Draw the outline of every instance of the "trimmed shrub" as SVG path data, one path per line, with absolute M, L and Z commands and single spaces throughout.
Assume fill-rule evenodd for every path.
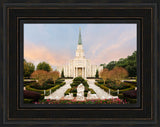
M 69 88 L 69 90 L 68 88 L 64 94 L 64 96 L 69 95 L 69 94 L 71 90 L 71 88 Z
M 75 92 L 73 92 L 73 97 L 77 97 L 77 93 Z
M 89 88 L 89 89 L 91 92 L 91 94 L 96 94 L 96 93 L 93 89 Z
M 81 83 L 75 82 L 74 82 L 69 85 L 72 87 L 76 87 Z
M 84 91 L 84 97 L 87 97 L 88 93 L 89 92 Z
M 84 80 L 82 83 L 85 87 L 89 87 L 88 83 L 86 83 L 88 82 Z
M 73 93 L 77 93 L 77 87 L 72 87 L 70 92 Z
M 56 85 L 54 84 L 50 84 L 46 83 L 46 82 L 41 85 L 40 84 L 35 82 L 35 83 L 30 84 L 30 87 L 33 88 L 41 90 L 45 90 L 50 88 Z
M 41 95 L 39 93 L 31 91 L 25 90 L 24 91 L 24 98 L 27 99 L 33 99 L 34 101 L 38 101 L 41 97 Z
M 136 99 L 137 97 L 137 91 L 135 90 L 131 90 L 129 91 L 125 91 L 123 94 L 124 97 L 127 98 Z
M 88 92 L 89 90 L 88 86 L 87 88 L 86 86 L 84 92 Z
M 81 77 L 76 77 L 76 79 L 75 77 L 73 81 L 76 82 L 74 81 L 79 81 L 83 82 L 85 80 Z
M 115 90 L 119 89 L 120 90 L 125 89 L 130 87 L 130 85 L 126 83 L 120 82 L 122 83 L 118 84 L 111 82 L 113 83 L 110 83 L 106 84 L 107 87 Z

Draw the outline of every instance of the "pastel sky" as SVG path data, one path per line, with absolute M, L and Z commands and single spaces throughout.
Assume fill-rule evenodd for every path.
M 40 62 L 44 61 L 50 64 L 54 68 L 56 66 L 66 64 L 69 60 L 74 59 L 75 55 L 76 48 L 78 43 L 79 27 L 81 27 L 82 41 L 83 46 L 86 58 L 89 59 L 92 64 L 98 65 L 104 63 L 108 63 L 114 60 L 119 60 L 120 58 L 124 58 L 133 53 L 137 48 L 137 24 L 24 24 L 24 58 L 29 62 L 33 62 L 36 66 Z

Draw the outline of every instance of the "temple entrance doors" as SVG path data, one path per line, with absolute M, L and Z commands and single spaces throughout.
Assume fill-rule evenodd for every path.
M 85 67 L 75 67 L 74 76 L 75 77 L 80 77 L 78 76 L 85 78 Z
M 81 77 L 82 77 L 82 68 L 78 68 L 78 76 Z

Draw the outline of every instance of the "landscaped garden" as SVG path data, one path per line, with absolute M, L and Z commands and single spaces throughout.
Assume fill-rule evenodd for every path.
M 89 88 L 89 86 L 86 80 L 81 77 L 77 77 L 75 78 L 74 78 L 72 83 L 70 84 L 71 88 L 67 89 L 65 93 L 64 94 L 65 96 L 71 94 L 69 93 L 73 93 L 73 97 L 76 97 L 77 95 L 77 87 L 82 83 L 85 89 L 84 90 L 84 96 L 87 97 L 89 91 L 91 91 L 91 94 L 95 94 L 95 91 L 93 89 Z
M 36 70 L 38 71 L 34 71 L 31 75 L 31 77 L 30 81 L 26 81 L 26 83 L 24 80 L 24 85 L 26 90 L 24 90 L 24 103 L 31 103 L 36 101 L 40 99 L 44 99 L 44 96 L 47 96 L 58 89 L 64 85 L 65 85 L 64 79 L 59 78 L 59 73 L 57 71 L 53 71 L 49 72 L 42 70 Z
M 113 70 L 109 71 L 108 69 L 104 69 L 100 74 L 101 79 L 97 79 L 95 83 L 95 85 L 99 86 L 101 88 L 105 91 L 109 93 L 110 95 L 114 96 L 118 96 L 120 99 L 125 100 L 130 103 L 136 103 L 137 101 L 137 90 L 135 90 L 136 85 L 134 81 L 133 83 L 131 82 L 122 82 L 122 79 L 126 78 L 128 76 L 127 72 L 124 68 L 118 67 L 114 68 Z

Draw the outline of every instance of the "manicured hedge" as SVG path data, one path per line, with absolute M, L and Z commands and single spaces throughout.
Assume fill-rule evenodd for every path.
M 85 80 L 81 77 L 78 77 L 74 78 L 73 82 L 78 81 L 84 82 L 83 81 Z
M 32 91 L 24 90 L 24 99 L 33 99 L 34 101 L 38 101 L 41 97 L 40 93 L 39 93 Z
M 88 83 L 86 83 L 88 82 L 84 80 L 82 83 L 85 87 L 89 87 Z
M 64 94 L 64 96 L 69 95 L 69 94 L 71 90 L 71 88 L 69 88 L 69 90 L 68 88 Z
M 81 83 L 77 82 L 74 82 L 69 85 L 72 87 L 76 87 Z
M 46 96 L 49 95 L 50 91 L 50 89 L 51 89 L 51 94 L 53 92 L 62 86 L 65 85 L 65 82 L 60 83 L 62 84 L 57 85 L 49 89 L 46 90 Z M 33 91 L 37 92 L 41 94 L 44 94 L 44 90 L 40 90 L 33 88 L 32 88 L 28 85 L 27 87 L 26 85 L 26 90 Z
M 110 94 L 113 96 L 117 96 L 117 90 L 114 90 L 107 87 L 102 84 L 100 84 L 96 82 L 95 83 L 96 85 L 103 89 L 107 92 L 109 93 L 109 88 L 110 90 Z M 119 90 L 119 93 L 122 93 L 126 91 L 133 90 L 135 89 L 135 86 L 130 85 L 130 88 Z
M 84 92 L 87 92 L 88 94 L 89 89 L 89 85 L 88 85 L 87 81 L 86 81 L 81 77 L 77 77 L 73 79 L 73 83 L 70 84 L 71 88 L 70 93 L 73 93 L 73 96 L 76 97 L 77 95 L 77 88 L 79 84 L 80 86 L 81 82 L 83 84 L 85 88 Z M 69 94 L 67 90 L 66 93 L 63 95 L 65 95 Z M 87 96 L 87 94 L 85 95 Z
M 87 97 L 88 93 L 89 92 L 85 92 L 84 90 L 84 97 Z
M 76 87 L 72 87 L 70 92 L 73 93 L 73 92 L 77 93 L 77 88 Z
M 96 94 L 96 93 L 93 89 L 89 88 L 89 89 L 91 92 L 91 94 Z
M 77 92 L 73 92 L 73 97 L 77 97 Z

